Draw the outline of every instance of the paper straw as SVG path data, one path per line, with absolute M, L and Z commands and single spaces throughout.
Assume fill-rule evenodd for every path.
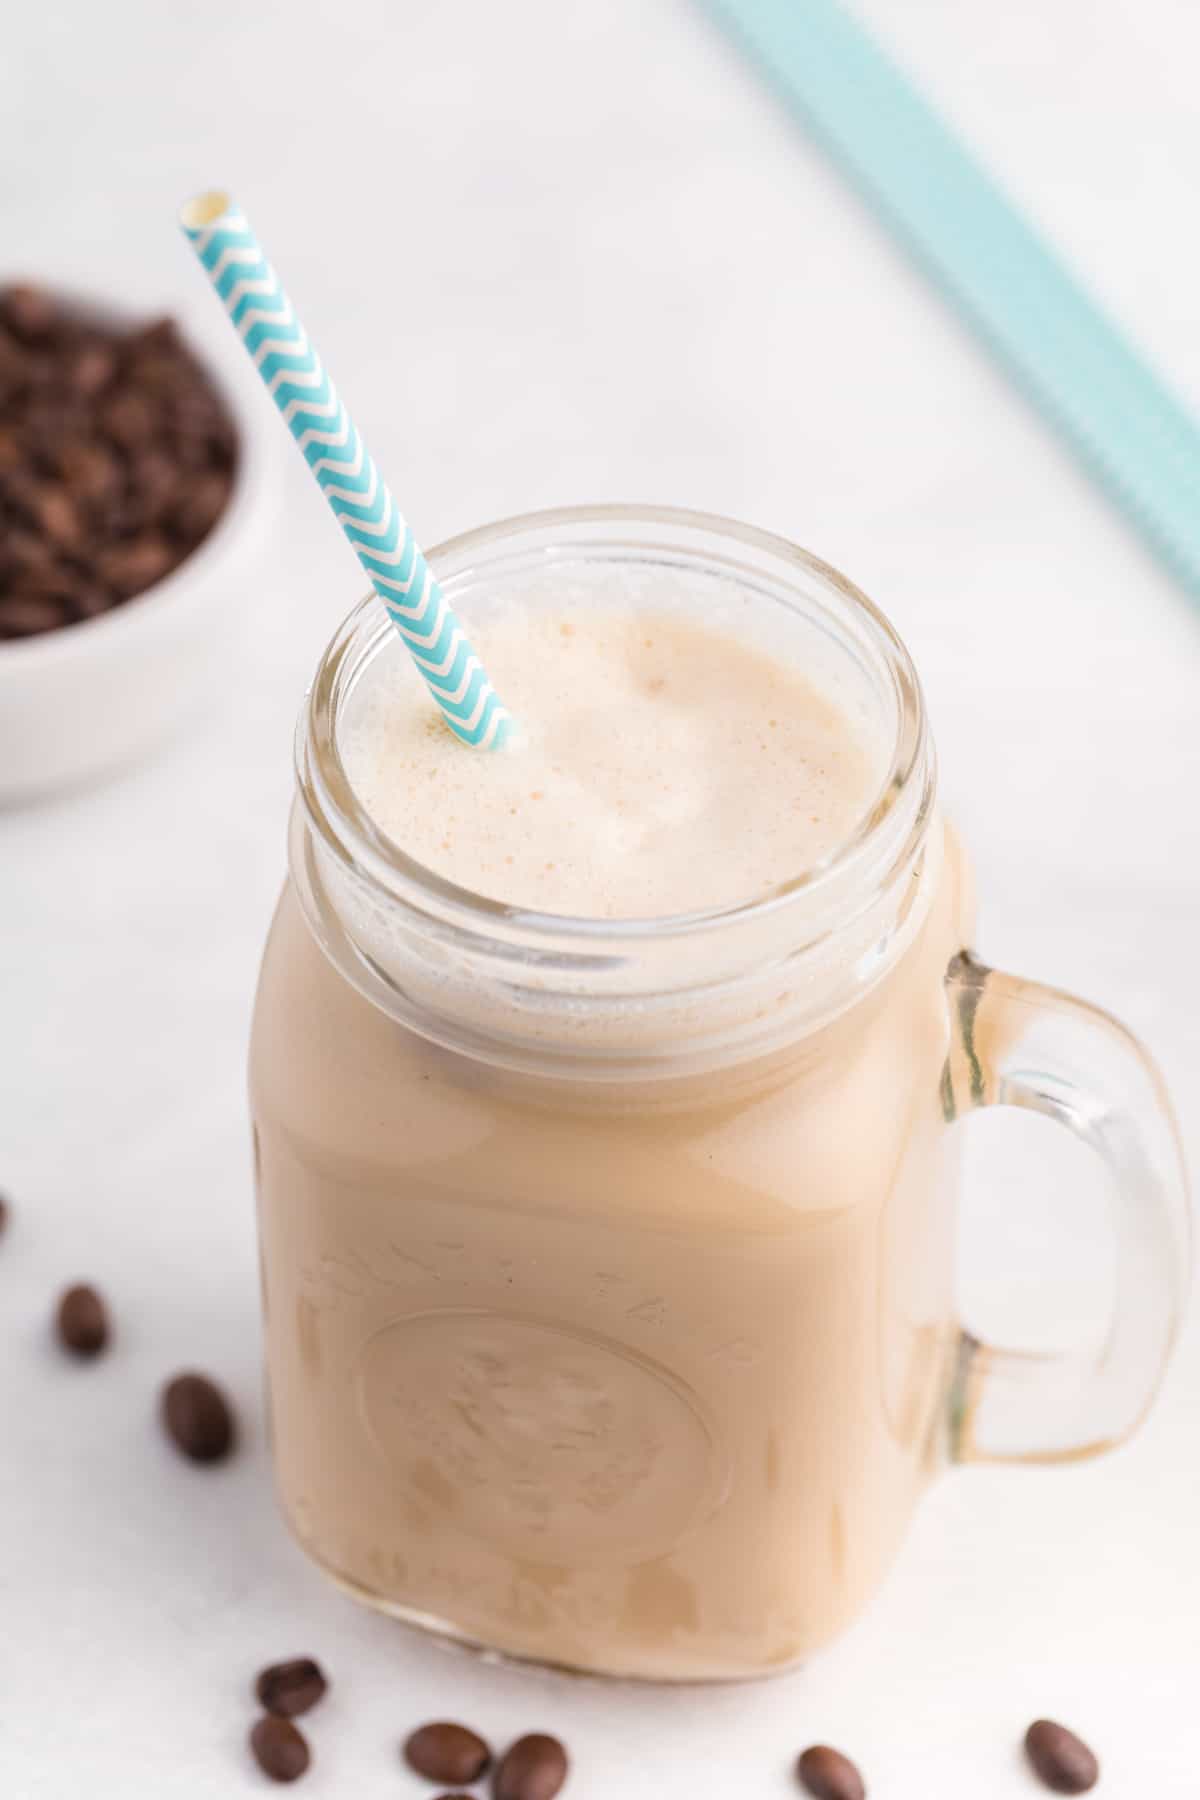
M 182 208 L 180 223 L 276 405 L 455 737 L 474 747 L 493 749 L 504 743 L 512 724 L 421 552 L 245 218 L 226 193 L 202 193 Z

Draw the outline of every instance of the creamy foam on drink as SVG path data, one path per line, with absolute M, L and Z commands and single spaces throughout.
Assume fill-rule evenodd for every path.
M 517 598 L 471 626 L 476 649 L 519 726 L 515 743 L 496 754 L 463 747 L 447 731 L 402 652 L 378 657 L 362 681 L 340 740 L 346 772 L 371 818 L 406 854 L 458 884 L 507 903 L 543 911 L 607 918 L 656 916 L 748 902 L 820 864 L 845 841 L 871 806 L 884 776 L 884 751 L 865 723 L 809 678 L 805 670 L 715 624 L 703 624 L 643 592 L 635 604 L 524 604 Z

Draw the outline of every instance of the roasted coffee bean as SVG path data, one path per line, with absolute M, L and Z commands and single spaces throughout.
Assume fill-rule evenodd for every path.
M 131 512 L 136 513 L 138 526 L 160 523 L 170 504 L 178 494 L 181 477 L 178 468 L 164 451 L 152 448 L 140 454 L 134 462 L 126 496 Z M 218 513 L 223 507 L 228 488 L 222 495 Z
M 10 1212 L 10 1207 L 7 1198 L 2 1194 L 0 1194 L 0 1236 L 2 1236 L 7 1228 L 9 1222 Z
M 496 1800 L 553 1800 L 566 1781 L 569 1770 L 567 1751 L 558 1739 L 546 1734 L 536 1733 L 521 1737 L 509 1748 L 496 1769 L 493 1791 Z
M 143 391 L 153 396 L 158 405 L 191 385 L 192 377 L 190 368 L 177 352 L 151 350 L 137 355 L 129 366 L 129 378 Z M 165 415 L 169 421 L 170 411 L 168 406 Z
M 27 638 L 62 626 L 68 622 L 68 609 L 60 599 L 33 594 L 23 594 L 19 590 L 0 598 L 0 638 L 7 639 Z
M 54 411 L 56 404 L 56 388 L 59 365 L 51 349 L 47 348 L 42 350 L 26 349 L 24 353 L 23 385 L 28 408 L 42 418 L 46 417 L 46 404 Z
M 23 343 L 32 345 L 44 343 L 51 335 L 57 322 L 57 309 L 51 297 L 43 290 L 28 284 L 14 284 L 6 289 L 0 297 L 0 314 L 12 335 Z
M 199 436 L 214 428 L 223 418 L 222 407 L 215 389 L 194 379 L 179 379 L 173 385 L 167 408 L 168 417 L 176 430 L 188 435 Z
M 178 560 L 178 553 L 164 536 L 151 530 L 127 541 L 111 545 L 96 557 L 96 568 L 103 581 L 121 596 L 129 598 L 143 591 L 164 576 Z
M 32 397 L 25 410 L 23 433 L 30 468 L 42 474 L 57 475 L 62 445 L 86 436 L 90 430 L 89 410 L 85 402 L 73 394 L 63 393 L 48 384 L 45 391 Z
M 1032 1723 L 1025 1736 L 1025 1749 L 1032 1767 L 1045 1786 L 1057 1793 L 1072 1795 L 1084 1794 L 1096 1785 L 1100 1774 L 1099 1762 L 1089 1747 L 1076 1735 L 1060 1724 L 1044 1719 Z
M 227 417 L 222 416 L 210 430 L 208 436 L 209 458 L 217 469 L 227 474 L 233 470 L 236 462 L 236 438 L 232 425 Z
M 78 569 L 70 562 L 44 551 L 40 559 L 23 568 L 13 567 L 8 570 L 9 578 L 5 583 L 10 597 L 16 594 L 65 602 L 71 597 L 80 579 Z M 0 595 L 0 610 L 7 604 L 4 597 Z
M 133 331 L 126 340 L 125 349 L 130 362 L 137 362 L 148 355 L 159 355 L 163 353 L 192 367 L 196 366 L 181 337 L 175 321 L 168 316 L 160 316 Z
M 318 1663 L 310 1658 L 298 1658 L 265 1667 L 258 1675 L 255 1688 L 257 1697 L 267 1713 L 280 1717 L 294 1718 L 307 1712 L 321 1700 L 327 1690 L 328 1683 Z
M 67 599 L 72 622 L 82 622 L 100 615 L 112 607 L 111 594 L 102 587 L 88 584 L 82 577 L 79 583 L 73 587 Z
M 113 500 L 121 490 L 124 478 L 121 466 L 113 452 L 101 444 L 78 441 L 64 444 L 59 453 L 60 473 L 70 492 L 82 503 L 92 505 Z
M 110 1330 L 107 1309 L 101 1296 L 93 1286 L 78 1284 L 67 1289 L 60 1298 L 56 1314 L 56 1327 L 60 1341 L 67 1350 L 80 1357 L 92 1357 L 100 1353 L 109 1342 Z
M 297 1780 L 308 1770 L 311 1760 L 308 1744 L 298 1728 L 285 1718 L 268 1714 L 258 1720 L 251 1729 L 249 1740 L 252 1751 L 263 1773 L 274 1782 L 285 1783 Z
M 22 467 L 5 473 L 2 480 L 2 488 L 4 507 L 10 521 L 20 527 L 23 535 L 39 532 L 38 506 L 39 484 L 31 469 L 31 463 L 28 459 Z M 49 546 L 42 545 L 42 552 L 46 555 L 51 554 Z
M 164 1388 L 162 1398 L 162 1417 L 167 1432 L 183 1455 L 192 1461 L 204 1464 L 221 1461 L 230 1453 L 235 1440 L 235 1421 L 229 1405 L 219 1388 L 208 1377 L 189 1371 L 176 1376 Z
M 862 1778 L 855 1764 L 839 1751 L 824 1745 L 813 1745 L 800 1754 L 797 1764 L 797 1775 L 802 1786 L 817 1800 L 865 1800 L 866 1789 Z
M 27 393 L 30 383 L 29 359 L 0 323 L 0 400 L 7 408 L 17 405 Z
M 107 398 L 100 414 L 101 428 L 111 441 L 127 451 L 140 449 L 152 440 L 155 429 L 155 411 L 150 399 L 136 388 L 129 387 L 117 390 Z
M 174 430 L 169 440 L 171 454 L 179 466 L 183 479 L 189 482 L 208 473 L 219 460 L 215 455 L 212 435 L 208 428 L 203 426 L 198 428 L 181 427 Z
M 176 534 L 192 545 L 202 540 L 223 512 L 229 497 L 231 482 L 227 475 L 213 471 L 186 478 L 169 516 L 169 523 Z
M 32 531 L 13 526 L 6 529 L 0 539 L 0 566 L 4 571 L 6 579 L 0 587 L 0 603 L 2 603 L 5 589 L 14 579 L 53 563 L 53 551 Z M 3 501 L 6 486 L 4 477 L 0 474 L 0 502 Z
M 113 347 L 101 341 L 85 341 L 72 353 L 67 363 L 67 378 L 71 387 L 79 394 L 91 398 L 100 393 L 113 379 L 117 366 L 117 357 Z
M 429 1780 L 458 1787 L 471 1785 L 482 1776 L 491 1762 L 491 1751 L 484 1740 L 466 1727 L 453 1722 L 433 1722 L 413 1732 L 405 1742 L 403 1754 L 411 1769 Z
M 81 521 L 74 503 L 65 487 L 56 484 L 42 483 L 38 488 L 35 501 L 37 521 L 44 535 L 58 548 L 70 550 L 78 545 L 83 535 Z

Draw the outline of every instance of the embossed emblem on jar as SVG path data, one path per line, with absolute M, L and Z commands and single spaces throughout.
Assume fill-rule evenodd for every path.
M 363 1348 L 357 1373 L 361 1410 L 371 1438 L 410 1492 L 439 1508 L 442 1520 L 513 1555 L 541 1562 L 650 1557 L 671 1547 L 722 1499 L 727 1474 L 693 1395 L 669 1371 L 625 1346 L 591 1333 L 492 1312 L 453 1310 L 409 1316 L 378 1331 Z

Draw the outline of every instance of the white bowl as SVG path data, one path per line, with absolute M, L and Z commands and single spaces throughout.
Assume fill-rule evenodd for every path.
M 130 762 L 192 717 L 219 691 L 247 609 L 260 583 L 267 535 L 275 509 L 278 423 L 269 416 L 273 409 L 213 297 L 201 290 L 197 298 L 212 310 L 212 323 L 191 303 L 112 307 L 75 287 L 48 280 L 45 286 L 79 308 L 137 323 L 169 311 L 225 400 L 237 431 L 238 455 L 231 495 L 222 516 L 206 537 L 174 570 L 143 593 L 94 618 L 25 639 L 0 641 L 0 804 L 9 804 L 95 779 Z

